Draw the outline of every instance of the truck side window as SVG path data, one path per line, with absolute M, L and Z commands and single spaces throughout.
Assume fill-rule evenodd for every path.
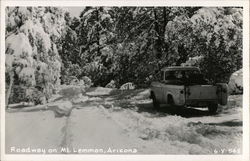
M 172 80 L 176 79 L 176 76 L 174 71 L 168 71 L 170 72 L 166 72 L 165 75 L 165 80 Z

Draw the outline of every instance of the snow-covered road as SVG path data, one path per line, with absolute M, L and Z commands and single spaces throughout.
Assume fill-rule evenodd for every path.
M 94 93 L 88 95 L 88 102 L 81 102 L 76 104 L 69 117 L 54 117 L 54 113 L 50 110 L 27 112 L 6 112 L 6 153 L 28 153 L 33 150 L 34 153 L 47 153 L 103 154 L 216 154 L 234 154 L 241 153 L 242 137 L 242 96 L 230 96 L 228 106 L 222 107 L 217 115 L 208 115 L 207 110 L 184 108 L 185 109 L 168 108 L 164 106 L 158 111 L 153 108 L 151 100 L 143 98 L 143 91 L 138 91 L 133 94 L 124 92 L 120 95 L 113 95 L 99 96 Z

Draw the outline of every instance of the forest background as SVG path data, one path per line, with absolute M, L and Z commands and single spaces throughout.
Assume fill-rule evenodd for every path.
M 82 80 L 91 82 L 92 86 L 105 86 L 111 82 L 118 88 L 123 84 L 127 82 L 133 82 L 139 88 L 147 88 L 151 82 L 159 77 L 159 71 L 166 66 L 191 65 L 199 67 L 207 80 L 211 83 L 228 82 L 232 73 L 242 68 L 242 26 L 243 22 L 242 15 L 243 9 L 239 7 L 129 7 L 83 7 L 82 11 L 78 17 L 72 17 L 68 11 L 64 8 L 52 7 L 7 7 L 5 18 L 6 25 L 5 64 L 6 87 L 7 101 L 10 96 L 20 95 L 18 88 L 29 88 L 44 89 L 46 95 L 51 95 L 51 87 L 61 84 L 69 84 L 74 79 Z

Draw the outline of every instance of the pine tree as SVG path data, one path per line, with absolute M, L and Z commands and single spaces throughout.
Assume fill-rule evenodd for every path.
M 51 92 L 50 89 L 51 85 L 57 85 L 60 81 L 60 74 L 61 62 L 60 57 L 58 53 L 57 47 L 57 43 L 60 39 L 65 27 L 64 12 L 62 9 L 54 7 L 6 7 L 6 14 L 7 17 L 6 22 L 6 70 L 6 75 L 9 80 L 7 93 L 6 98 L 6 102 L 7 106 L 12 87 L 13 83 L 21 84 L 27 87 L 41 86 L 45 94 L 48 98 Z

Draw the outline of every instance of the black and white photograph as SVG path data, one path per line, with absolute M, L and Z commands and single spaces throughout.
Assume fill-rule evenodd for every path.
M 0 122 L 4 121 L 4 140 L 1 140 L 3 155 L 26 156 L 32 155 L 83 156 L 95 155 L 100 156 L 175 155 L 180 155 L 239 156 L 243 155 L 244 140 L 243 115 L 245 110 L 249 108 L 249 100 L 245 100 L 244 94 L 248 93 L 249 86 L 243 87 L 244 82 L 249 80 L 249 72 L 244 69 L 248 62 L 248 56 L 243 58 L 244 35 L 243 24 L 250 21 L 244 19 L 244 10 L 249 9 L 242 5 L 206 6 L 142 5 L 138 6 L 86 5 L 79 6 L 61 5 L 59 0 L 56 5 L 5 5 L 1 15 L 5 23 L 0 25 L 5 45 L 1 43 L 1 51 L 4 51 L 1 72 L 1 92 L 5 103 L 1 108 L 4 114 Z

